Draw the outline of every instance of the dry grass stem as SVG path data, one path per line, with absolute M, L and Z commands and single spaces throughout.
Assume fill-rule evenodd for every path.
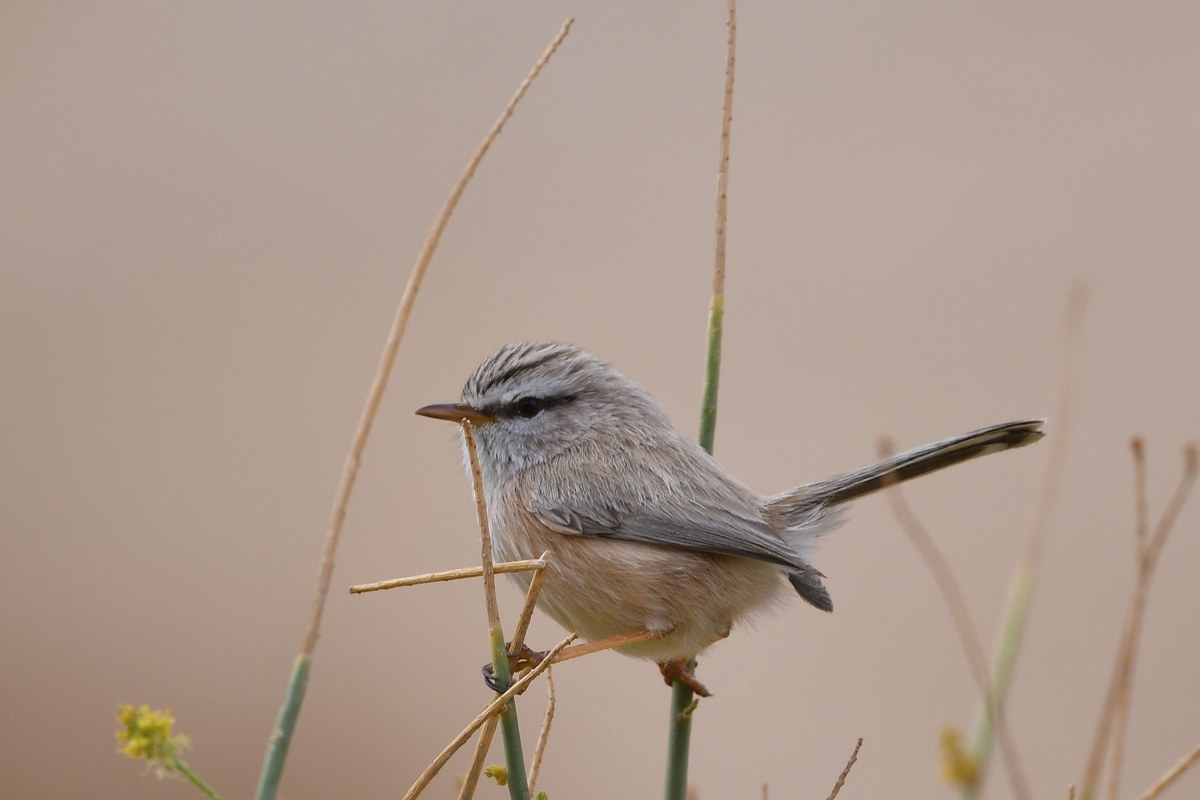
M 1116 800 L 1119 788 L 1127 718 L 1131 695 L 1133 660 L 1133 647 L 1125 655 L 1129 660 L 1125 666 L 1127 670 L 1127 679 L 1122 682 L 1113 711 L 1112 734 L 1109 755 L 1109 774 L 1107 793 L 1108 800 Z M 1136 436 L 1131 439 L 1130 446 L 1134 461 L 1136 522 L 1135 529 L 1135 541 L 1137 557 L 1140 563 L 1145 558 L 1149 525 L 1144 439 Z
M 621 634 L 594 641 L 568 647 L 555 659 L 555 663 L 559 663 L 617 647 L 634 644 L 661 638 L 667 635 L 671 631 L 653 631 L 645 630 L 627 634 Z
M 545 570 L 550 558 L 550 551 L 544 551 L 539 560 L 543 565 L 535 571 L 530 583 L 523 606 L 509 648 L 509 653 L 519 653 L 522 647 L 546 574 Z
M 886 494 L 894 516 L 901 527 L 908 536 L 932 573 L 946 603 L 978 688 L 989 712 L 1014 793 L 1019 800 L 1028 800 L 1030 793 L 1004 718 L 1003 709 L 995 700 L 987 659 L 976 628 L 971 620 L 964 595 L 948 563 L 924 527 L 909 507 L 894 475 L 885 478 Z M 879 449 L 881 457 L 888 458 L 895 452 L 889 440 L 881 439 Z
M 1152 800 L 1156 797 L 1180 776 L 1194 763 L 1200 758 L 1200 745 L 1185 756 L 1150 787 L 1137 798 L 1137 800 Z
M 476 508 L 481 537 L 482 576 L 484 583 L 487 615 L 489 622 L 489 630 L 499 629 L 501 625 L 496 595 L 489 524 L 483 485 L 477 450 L 473 432 L 473 425 L 469 420 L 464 418 L 461 423 L 470 462 Z
M 499 695 L 461 732 L 451 742 L 426 769 L 405 795 L 403 800 L 413 800 L 424 790 L 445 764 L 470 738 L 488 719 L 496 716 L 512 698 L 524 691 L 533 680 L 549 667 L 556 656 L 576 638 L 576 634 L 572 633 L 553 647 L 544 659 L 524 676 L 512 684 L 504 693 Z
M 1112 737 L 1123 738 L 1124 723 L 1144 613 L 1153 573 L 1167 536 L 1194 485 L 1198 469 L 1196 443 L 1189 443 L 1184 450 L 1184 470 L 1179 484 L 1151 536 L 1137 548 L 1138 568 L 1134 591 L 1129 605 L 1113 672 L 1101 711 L 1096 733 L 1085 769 L 1081 792 L 1085 800 L 1092 798 L 1101 776 L 1105 752 L 1111 750 L 1111 764 L 1117 764 L 1121 756 L 1121 746 L 1112 744 Z M 1135 447 L 1135 468 L 1138 463 L 1140 447 Z M 1120 776 L 1118 766 L 1110 775 L 1110 779 Z
M 1073 424 L 1076 352 L 1089 290 L 1083 282 L 1076 282 L 1070 290 L 1065 314 L 1062 344 L 1063 358 L 1058 401 L 1056 410 L 1054 435 L 1050 441 L 1049 465 L 1038 499 L 1033 523 L 1022 562 L 1034 569 L 1040 558 L 1064 471 L 1065 460 Z
M 318 576 L 317 589 L 301 648 L 301 655 L 311 656 L 317 641 L 326 598 L 330 587 L 337 547 L 344 523 L 346 511 L 369 434 L 388 381 L 395 356 L 422 281 L 438 242 L 460 197 L 483 157 L 531 83 L 568 33 L 572 19 L 568 19 L 547 49 L 535 64 L 470 159 L 428 234 L 403 293 L 395 316 L 345 463 L 336 494 Z
M 733 91 L 735 71 L 736 17 L 736 0 L 728 0 L 728 23 L 727 56 L 720 140 L 716 221 L 716 241 L 713 284 L 713 294 L 724 294 L 726 250 L 727 202 Z
M 480 778 L 499 722 L 498 716 L 493 716 L 486 721 L 481 730 L 469 769 L 460 789 L 459 800 L 471 800 L 477 787 Z
M 858 754 L 864 740 L 860 737 L 849 760 L 837 780 L 827 800 L 834 800 L 840 791 L 852 767 L 856 762 Z M 766 800 L 767 788 L 764 783 L 763 792 L 763 798 Z
M 555 711 L 556 701 L 553 682 L 552 670 L 548 670 L 546 674 L 547 694 L 548 694 L 547 707 L 530 766 L 528 780 L 529 793 L 531 797 L 536 797 L 536 786 Z
M 350 593 L 356 594 L 431 583 L 482 577 L 482 566 L 478 566 L 407 577 L 372 583 L 353 585 L 349 588 Z M 544 558 L 495 563 L 492 572 L 499 574 L 543 570 L 547 563 Z
M 1075 785 L 1069 783 L 1067 793 L 1068 800 L 1075 800 Z

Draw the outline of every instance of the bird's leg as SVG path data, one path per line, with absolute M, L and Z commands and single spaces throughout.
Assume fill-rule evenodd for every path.
M 689 687 L 694 693 L 702 697 L 712 697 L 711 693 L 696 677 L 693 672 L 688 666 L 689 657 L 681 657 L 658 662 L 658 665 L 667 685 L 672 686 L 675 680 L 679 680 Z
M 554 664 L 609 649 L 660 639 L 670 634 L 672 630 L 644 630 L 626 634 L 621 634 L 564 648 L 556 657 Z M 509 652 L 510 673 L 515 675 L 518 671 L 537 666 L 546 656 L 549 651 L 535 651 L 523 644 L 519 653 Z M 490 662 L 482 667 L 485 684 L 494 691 L 502 693 L 508 687 L 502 687 L 496 682 L 492 664 Z M 512 647 L 510 642 L 506 647 Z

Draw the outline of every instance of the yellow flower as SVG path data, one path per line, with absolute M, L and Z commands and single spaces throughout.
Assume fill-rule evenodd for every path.
M 177 771 L 176 757 L 178 752 L 189 744 L 188 737 L 181 735 L 171 736 L 174 721 L 169 708 L 164 711 L 151 710 L 147 704 L 137 708 L 131 705 L 121 705 L 116 718 L 124 728 L 116 730 L 116 737 L 121 746 L 118 751 L 133 759 L 144 759 L 153 764 L 160 775 Z
M 940 745 L 942 754 L 941 773 L 944 780 L 951 785 L 964 789 L 976 789 L 980 778 L 980 762 L 978 756 L 965 750 L 963 746 L 961 732 L 953 726 L 946 726 L 940 736 Z
M 484 769 L 484 775 L 494 779 L 501 788 L 507 784 L 508 777 L 507 768 L 503 766 L 495 765 L 491 765 Z

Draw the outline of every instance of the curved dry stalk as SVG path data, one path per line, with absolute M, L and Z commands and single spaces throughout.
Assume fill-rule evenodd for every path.
M 856 762 L 858 754 L 864 740 L 860 737 L 848 762 L 836 782 L 827 800 L 834 800 L 840 791 L 852 767 Z M 767 787 L 765 783 L 763 789 L 763 796 L 765 800 L 767 792 Z
M 256 800 L 275 800 L 291 739 L 306 689 L 311 657 L 317 642 L 347 508 L 370 431 L 387 385 L 394 360 L 421 283 L 442 234 L 457 203 L 483 157 L 533 80 L 565 37 L 573 20 L 569 18 L 526 77 L 468 162 L 428 234 L 403 293 L 391 327 L 339 481 L 318 573 L 317 586 L 308 621 L 283 704 L 268 746 L 256 794 Z
M 1156 565 L 1166 539 L 1194 484 L 1200 467 L 1195 443 L 1189 443 L 1184 450 L 1184 470 L 1179 483 L 1153 533 L 1138 549 L 1138 570 L 1133 594 L 1129 605 L 1113 672 L 1105 698 L 1093 743 L 1085 769 L 1080 793 L 1083 800 L 1091 800 L 1099 782 L 1105 753 L 1109 748 L 1118 720 L 1123 724 L 1124 714 L 1120 711 L 1123 695 L 1126 706 L 1150 585 Z M 1113 758 L 1120 758 L 1120 749 L 1113 748 Z
M 546 674 L 547 678 L 547 691 L 548 695 L 547 706 L 541 730 L 535 748 L 529 771 L 528 782 L 530 795 L 536 797 L 536 786 L 555 711 L 556 701 L 552 674 L 552 670 L 548 670 Z
M 426 769 L 405 795 L 403 800 L 413 800 L 424 790 L 445 764 L 489 718 L 494 717 L 514 697 L 524 691 L 533 680 L 545 670 L 549 668 L 554 657 L 572 641 L 576 638 L 576 634 L 572 633 L 553 647 L 547 658 L 538 664 L 519 680 L 513 683 L 504 693 L 499 695 L 457 736 L 450 743 Z
M 1038 498 L 1033 522 L 1023 554 L 1012 575 L 991 672 L 994 704 L 1003 708 L 1012 677 L 1037 578 L 1040 558 L 1049 529 L 1049 523 L 1060 489 L 1074 421 L 1075 376 L 1078 347 L 1089 291 L 1085 282 L 1077 281 L 1072 286 L 1067 299 L 1062 332 L 1062 367 L 1055 418 L 1055 431 L 1050 443 L 1049 463 Z M 980 785 L 986 774 L 992 747 L 992 726 L 987 702 L 983 702 L 975 737 L 974 754 L 979 764 Z M 963 800 L 977 800 L 978 790 L 968 787 L 963 792 Z
M 484 574 L 481 566 L 424 574 L 372 583 L 352 585 L 349 589 L 350 593 L 357 594 L 410 586 L 480 577 Z M 546 562 L 544 558 L 495 563 L 493 567 L 494 574 L 502 574 L 541 570 L 545 568 Z
M 996 702 L 986 656 L 977 631 L 970 617 L 965 598 L 952 570 L 931 537 L 909 507 L 894 475 L 885 476 L 886 495 L 893 513 L 901 527 L 908 536 L 932 573 L 950 613 L 976 683 L 997 733 L 1006 768 L 1014 793 L 1019 800 L 1029 800 L 1030 793 L 1000 704 Z M 881 458 L 888 458 L 895 452 L 889 440 L 881 439 L 879 449 Z
M 1200 758 L 1200 745 L 1185 756 L 1136 799 L 1139 800 L 1152 800 L 1178 778 L 1194 763 Z

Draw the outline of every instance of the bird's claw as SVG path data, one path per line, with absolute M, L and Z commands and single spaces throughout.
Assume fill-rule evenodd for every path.
M 660 670 L 667 685 L 672 686 L 676 680 L 680 681 L 690 688 L 694 693 L 702 697 L 712 697 L 711 692 L 697 679 L 692 670 L 688 665 L 689 658 L 677 658 L 659 662 Z
M 535 651 L 522 643 L 520 651 L 516 653 L 508 652 L 508 663 L 510 676 L 520 671 L 537 666 L 547 655 L 549 651 Z M 502 685 L 496 677 L 493 664 L 489 662 L 482 667 L 482 671 L 485 683 L 489 688 L 497 693 L 502 693 L 508 689 L 508 685 Z M 511 642 L 506 647 L 506 651 L 511 649 Z

